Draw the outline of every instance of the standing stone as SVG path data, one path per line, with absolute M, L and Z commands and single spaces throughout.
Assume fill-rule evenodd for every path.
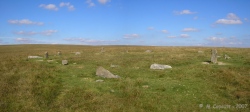
M 101 48 L 101 53 L 105 52 L 104 47 Z
M 46 50 L 45 55 L 45 59 L 48 59 L 48 52 Z
M 216 49 L 212 49 L 211 52 L 211 61 L 213 64 L 217 63 L 217 50 Z
M 60 56 L 61 56 L 61 50 L 60 52 L 59 50 L 57 54 Z
M 119 78 L 119 76 L 118 75 L 114 75 L 109 71 L 105 69 L 102 67 L 98 67 L 96 71 L 96 75 L 104 78 Z
M 62 65 L 67 65 L 68 64 L 68 60 L 62 60 Z

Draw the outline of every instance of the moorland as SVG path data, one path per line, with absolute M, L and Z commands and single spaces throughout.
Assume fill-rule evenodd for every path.
M 249 112 L 250 108 L 250 48 L 202 47 L 189 47 L 137 46 L 93 46 L 71 45 L 0 45 L 0 112 L 28 111 L 48 111 L 55 112 L 60 111 L 99 112 L 109 112 L 111 111 L 118 112 L 122 111 L 135 112 L 156 111 L 154 112 L 197 111 L 242 111 Z M 120 76 L 122 78 L 112 79 L 102 78 L 95 75 L 97 67 L 101 66 L 113 73 Z M 223 65 L 213 64 L 202 64 L 202 62 L 209 62 L 211 55 L 211 49 L 217 49 L 218 53 L 218 62 L 227 63 Z M 158 70 L 151 70 L 150 65 L 154 63 L 165 64 L 172 66 L 172 69 Z M 43 57 L 47 50 L 49 54 L 49 59 L 28 59 L 27 56 L 39 56 Z M 62 60 L 68 60 L 68 65 L 61 65 Z M 224 58 L 225 54 L 231 57 L 229 60 Z M 61 56 L 57 55 L 57 51 L 61 51 Z M 103 47 L 106 52 L 100 52 Z M 75 55 L 75 52 L 80 52 L 80 55 Z M 96 82 L 96 80 L 103 80 L 103 82 Z M 111 67 L 112 64 L 118 67 Z M 153 52 L 144 52 L 148 50 Z

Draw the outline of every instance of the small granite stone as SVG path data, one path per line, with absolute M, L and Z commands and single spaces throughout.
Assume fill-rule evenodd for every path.
M 168 65 L 156 64 L 152 64 L 150 67 L 150 69 L 167 69 L 172 68 L 172 67 Z
M 119 78 L 119 76 L 117 75 L 112 74 L 111 72 L 107 70 L 102 67 L 98 67 L 96 71 L 96 75 L 104 78 Z
M 62 65 L 67 65 L 68 64 L 68 60 L 62 60 Z

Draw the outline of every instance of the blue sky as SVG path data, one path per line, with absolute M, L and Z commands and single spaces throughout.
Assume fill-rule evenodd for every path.
M 243 47 L 250 47 L 250 0 L 0 0 L 0 44 L 4 45 L 7 44 L 68 44 L 91 45 L 127 45 L 172 46 L 210 46 Z

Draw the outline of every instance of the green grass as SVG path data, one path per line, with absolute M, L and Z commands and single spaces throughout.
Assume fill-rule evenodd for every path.
M 6 45 L 0 47 L 0 112 L 21 111 L 49 111 L 53 112 L 60 111 L 83 111 L 90 112 L 94 111 L 98 112 L 123 111 L 135 112 L 154 111 L 162 112 L 169 111 L 244 111 L 250 111 L 250 48 L 216 48 L 221 57 L 217 60 L 231 65 L 202 65 L 201 62 L 210 60 L 211 48 L 203 47 L 167 47 L 133 46 L 104 46 L 106 52 L 100 53 L 102 46 L 53 45 Z M 121 79 L 107 79 L 96 76 L 95 74 L 97 66 L 102 66 L 110 71 L 114 74 L 119 75 Z M 166 64 L 170 65 L 174 68 L 165 70 L 150 70 L 149 68 L 152 63 Z M 30 55 L 44 56 L 45 51 L 49 51 L 49 60 L 52 59 L 52 62 L 42 61 L 37 61 L 38 59 L 26 59 Z M 248 104 L 247 108 L 236 108 L 218 109 L 212 108 L 214 104 L 219 105 L 228 105 L 235 106 L 238 104 Z M 69 61 L 69 65 L 61 65 L 61 60 L 66 59 Z M 227 60 L 223 58 L 224 54 L 228 55 L 232 58 Z M 119 65 L 119 67 L 111 68 L 110 64 Z M 76 56 L 73 52 L 81 52 L 81 55 Z M 61 51 L 62 55 L 57 57 L 57 51 Z M 144 52 L 151 49 L 154 52 L 148 53 Z M 99 79 L 105 80 L 103 82 L 95 82 Z M 211 109 L 205 107 L 209 104 L 211 105 Z M 198 53 L 199 50 L 204 51 L 204 53 Z M 204 107 L 200 108 L 201 103 Z M 127 54 L 126 50 L 130 51 Z

